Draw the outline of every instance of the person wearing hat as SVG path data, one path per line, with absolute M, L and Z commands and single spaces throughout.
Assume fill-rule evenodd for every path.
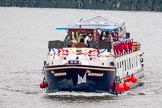
M 88 32 L 88 34 L 84 40 L 85 45 L 89 47 L 90 45 L 91 40 L 92 42 L 93 36 L 92 38 L 92 33 Z

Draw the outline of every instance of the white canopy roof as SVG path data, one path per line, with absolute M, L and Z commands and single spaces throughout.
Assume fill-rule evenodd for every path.
M 71 26 L 59 27 L 55 28 L 58 30 L 74 29 L 94 29 L 109 30 L 113 30 L 117 28 L 122 28 L 124 24 L 124 23 L 125 22 L 121 21 L 111 18 L 106 18 L 99 16 L 86 20 L 82 20 L 84 21 L 80 20 L 77 24 Z
M 77 26 L 78 25 L 85 26 L 110 26 L 108 25 L 113 26 L 121 26 L 125 23 L 122 21 L 120 21 L 116 19 L 112 18 L 106 18 L 99 16 L 93 18 L 86 20 L 85 20 L 78 22 Z

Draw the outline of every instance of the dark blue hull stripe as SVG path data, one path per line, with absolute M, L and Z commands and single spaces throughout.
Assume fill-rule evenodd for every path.
M 56 70 L 69 69 L 84 69 L 93 70 L 104 71 L 115 72 L 115 67 L 99 67 L 95 66 L 97 67 L 93 66 L 89 66 L 77 65 L 62 65 L 64 66 L 60 65 L 62 66 L 55 66 L 45 67 L 44 71 L 45 70 Z

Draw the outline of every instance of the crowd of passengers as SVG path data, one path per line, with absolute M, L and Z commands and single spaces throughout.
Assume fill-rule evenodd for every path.
M 74 47 L 79 43 L 84 43 L 86 47 L 90 47 L 90 43 L 94 41 L 98 41 L 98 40 L 102 41 L 111 42 L 115 42 L 119 40 L 121 41 L 121 40 L 125 39 L 125 35 L 122 33 L 120 33 L 118 29 L 117 30 L 111 31 L 102 31 L 98 32 L 98 33 L 97 37 L 95 37 L 93 36 L 93 32 L 89 32 L 85 35 L 86 34 L 81 33 L 77 36 L 75 37 L 70 34 L 67 34 L 66 38 L 64 40 L 65 44 L 66 42 L 69 47 Z

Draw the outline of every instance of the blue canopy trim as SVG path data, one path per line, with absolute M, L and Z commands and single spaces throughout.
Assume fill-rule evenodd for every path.
M 94 29 L 106 30 L 110 30 L 110 31 L 120 28 L 122 28 L 122 26 L 114 26 L 110 25 L 110 26 L 101 27 L 99 28 L 95 26 L 89 27 L 85 27 L 85 26 L 82 28 L 89 29 L 91 29 L 89 28 Z M 69 24 L 69 26 L 59 27 L 56 28 L 56 30 L 65 30 L 75 28 L 75 29 L 79 29 L 79 26 L 77 25 L 70 26 Z
M 54 28 L 57 30 L 65 30 L 78 26 L 76 25 L 67 25 L 69 26 L 60 27 Z
M 70 28 L 72 26 L 68 26 L 66 27 L 60 27 L 54 28 L 57 30 L 66 30 Z
M 119 28 L 123 28 L 120 26 L 108 26 L 99 28 L 101 30 L 114 30 Z

